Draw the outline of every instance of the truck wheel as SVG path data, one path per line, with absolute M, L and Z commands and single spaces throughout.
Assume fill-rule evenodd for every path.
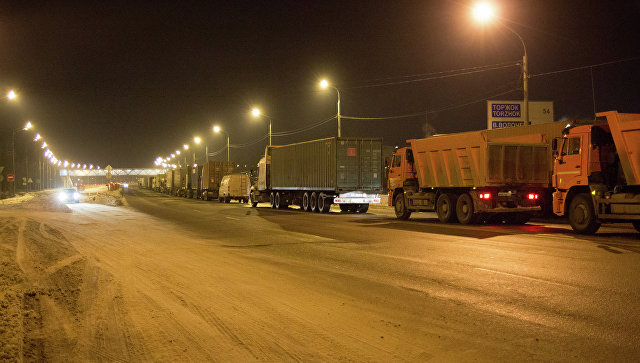
M 310 208 L 310 197 L 308 192 L 304 192 L 302 200 L 302 207 L 303 211 L 307 212 L 311 211 Z
M 572 200 L 569 207 L 569 221 L 571 226 L 576 233 L 585 234 L 595 234 L 600 227 L 600 223 L 596 221 L 592 200 L 588 194 L 578 194 Z
M 269 200 L 271 208 L 274 208 L 275 210 L 275 196 L 273 192 L 271 192 L 269 196 L 270 199 Z
M 329 213 L 330 209 L 331 203 L 329 203 L 329 197 L 325 197 L 321 196 L 318 199 L 318 211 L 322 213 Z
M 368 203 L 366 204 L 359 204 L 357 208 L 357 212 L 360 213 L 365 213 L 367 212 L 369 208 L 369 204 Z
M 632 224 L 637 231 L 640 232 L 640 221 L 636 221 L 632 222 Z
M 456 214 L 458 221 L 462 224 L 476 224 L 477 214 L 475 213 L 473 201 L 471 197 L 468 193 L 464 193 L 458 197 L 456 204 Z
M 411 211 L 406 208 L 405 197 L 404 199 L 404 194 L 397 194 L 394 200 L 394 208 L 396 216 L 398 219 L 405 220 L 409 219 L 410 215 L 411 215 Z
M 309 202 L 309 207 L 311 212 L 318 212 L 318 195 L 316 192 L 312 192 Z
M 274 205 L 276 209 L 281 209 L 282 207 L 281 200 L 281 196 L 279 192 L 276 192 L 275 197 L 275 205 Z
M 250 195 L 251 202 L 251 206 L 255 208 L 256 207 L 257 207 L 258 202 L 253 198 L 255 198 L 253 194 Z
M 454 194 L 450 193 L 444 193 L 440 195 L 437 201 L 436 210 L 439 220 L 444 223 L 451 223 L 456 222 L 457 218 L 455 208 L 457 198 Z

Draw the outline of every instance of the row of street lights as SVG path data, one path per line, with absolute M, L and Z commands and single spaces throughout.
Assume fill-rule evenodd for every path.
M 271 116 L 264 114 L 259 108 L 255 107 L 251 109 L 251 115 L 255 118 L 263 118 L 268 120 L 268 145 L 272 146 L 272 123 L 273 119 Z M 340 93 L 337 88 L 329 84 L 327 80 L 323 79 L 319 84 L 321 88 L 325 89 L 328 88 L 333 88 L 337 93 L 338 98 L 337 101 L 337 111 L 338 133 L 338 137 L 341 137 L 341 127 L 340 104 Z M 170 166 L 175 167 L 176 165 L 170 163 L 172 159 L 176 159 L 180 155 L 180 151 L 178 150 L 166 157 L 157 157 L 154 163 L 157 166 L 167 167 Z M 224 133 L 227 138 L 227 142 L 226 146 L 227 150 L 227 162 L 230 162 L 230 135 L 218 125 L 214 125 L 212 129 L 214 133 Z M 209 153 L 208 150 L 208 143 L 205 141 L 205 147 L 206 161 L 208 162 Z M 194 144 L 200 144 L 201 138 L 196 136 L 194 139 Z M 189 148 L 189 144 L 183 144 L 184 150 Z M 195 162 L 195 150 L 194 152 L 194 164 Z
M 43 157 L 46 158 L 53 167 L 61 168 L 65 168 L 90 170 L 94 169 L 94 165 L 71 162 L 58 159 L 52 151 L 50 146 L 39 133 L 36 132 L 33 141 L 36 142 L 41 143 L 40 149 L 43 149 Z M 16 194 L 16 182 L 15 145 L 15 140 L 16 134 L 20 132 L 33 131 L 35 132 L 35 127 L 31 121 L 27 121 L 24 127 L 17 130 L 12 127 L 12 173 L 14 178 L 12 190 L 14 195 Z M 44 178 L 45 170 L 45 163 L 42 163 L 40 171 L 40 187 L 45 188 Z M 6 98 L 10 101 L 16 101 L 18 96 L 14 90 L 10 90 L 7 94 Z M 27 153 L 26 170 L 26 179 L 29 180 L 29 168 L 28 155 Z M 95 165 L 95 169 L 100 170 L 100 166 Z
M 497 19 L 497 23 L 516 35 L 523 47 L 524 53 L 522 60 L 523 99 L 523 109 L 525 124 L 530 125 L 529 114 L 529 101 L 528 78 L 529 80 L 527 50 L 524 40 L 520 34 L 507 25 L 496 16 L 494 7 L 488 3 L 482 2 L 475 5 L 472 9 L 473 17 L 482 24 L 486 24 L 493 20 Z M 335 90 L 337 95 L 337 111 L 336 115 L 337 123 L 337 136 L 341 138 L 341 95 L 339 89 L 331 84 L 324 78 L 319 84 L 320 88 L 324 89 L 331 88 Z M 251 112 L 253 117 L 263 117 L 269 120 L 269 129 L 268 134 L 270 147 L 272 144 L 272 118 L 261 113 L 260 109 L 254 107 Z M 218 126 L 214 126 L 212 130 L 216 133 L 224 132 L 227 137 L 227 160 L 229 163 L 229 134 L 225 132 Z M 157 157 L 156 161 L 156 165 L 168 165 L 170 158 Z M 208 148 L 205 146 L 207 157 L 208 162 Z M 189 147 L 184 144 L 185 150 Z M 179 156 L 179 150 L 175 153 Z M 172 153 L 171 158 L 176 156 Z

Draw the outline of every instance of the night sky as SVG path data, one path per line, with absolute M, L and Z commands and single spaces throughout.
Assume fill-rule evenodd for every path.
M 211 152 L 225 147 L 226 138 L 211 131 L 211 125 L 218 124 L 229 132 L 231 145 L 249 144 L 267 134 L 267 121 L 250 118 L 250 107 L 257 106 L 273 118 L 273 132 L 295 131 L 318 123 L 336 114 L 336 91 L 318 89 L 318 81 L 325 76 L 341 90 L 343 116 L 371 117 L 416 116 L 373 121 L 343 120 L 342 136 L 383 136 L 385 145 L 403 145 L 406 139 L 424 136 L 426 132 L 445 133 L 486 128 L 486 99 L 522 99 L 520 61 L 524 51 L 517 37 L 500 25 L 481 26 L 471 21 L 469 1 L 296 1 L 159 2 L 105 1 L 3 2 L 0 8 L 0 90 L 16 89 L 20 96 L 19 104 L 0 104 L 0 120 L 5 130 L 31 120 L 60 159 L 120 167 L 151 167 L 156 156 L 166 156 L 197 135 L 207 139 Z M 530 100 L 554 101 L 556 119 L 592 119 L 595 99 L 596 110 L 640 113 L 640 21 L 640 1 L 512 1 L 495 1 L 505 22 L 523 37 L 529 54 Z M 274 139 L 274 145 L 337 135 L 335 120 L 304 132 Z M 231 159 L 252 167 L 264 150 L 266 140 L 250 146 L 231 149 Z M 562 73 L 540 74 L 611 62 L 616 63 Z M 456 71 L 489 65 L 496 69 L 480 72 Z M 213 159 L 226 159 L 224 152 Z

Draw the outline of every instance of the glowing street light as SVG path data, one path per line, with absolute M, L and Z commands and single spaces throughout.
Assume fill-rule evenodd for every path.
M 329 84 L 329 82 L 325 79 L 323 79 L 320 83 L 320 87 L 324 89 L 329 88 L 333 88 L 337 93 L 337 113 L 338 137 L 341 137 L 341 123 L 340 102 L 340 94 L 339 90 L 335 87 Z
M 7 95 L 7 99 L 10 100 L 14 100 L 18 97 L 17 96 L 14 90 L 10 90 Z
M 221 127 L 217 125 L 216 124 L 213 128 L 213 131 L 216 133 L 222 133 L 226 134 L 227 138 L 227 162 L 229 162 L 230 158 L 229 152 L 230 144 L 229 142 L 230 138 L 228 133 L 221 129 Z
M 273 145 L 272 144 L 272 119 L 270 116 L 262 114 L 259 108 L 253 108 L 251 111 L 252 116 L 255 118 L 262 116 L 268 119 L 269 123 L 269 146 Z
M 528 61 L 526 45 L 521 35 L 501 21 L 496 15 L 493 6 L 486 2 L 482 2 L 475 5 L 472 10 L 473 17 L 481 24 L 487 24 L 492 20 L 497 18 L 497 23 L 516 35 L 521 42 L 524 50 L 524 53 L 522 63 L 523 85 L 523 97 L 524 101 L 523 103 L 525 122 L 528 126 L 530 124 L 529 115 L 529 100 L 528 81 L 529 77 L 528 68 Z
M 188 144 L 184 144 L 183 147 L 184 150 L 188 150 L 189 149 L 189 145 Z
M 23 129 L 24 130 L 29 130 L 29 129 L 33 128 L 33 126 L 31 122 L 29 121 L 28 120 Z

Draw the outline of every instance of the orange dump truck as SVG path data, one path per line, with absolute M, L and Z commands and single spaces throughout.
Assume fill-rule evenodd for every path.
M 556 215 L 567 215 L 574 232 L 592 234 L 598 230 L 602 222 L 631 222 L 636 230 L 640 231 L 640 114 L 625 114 L 611 111 L 597 114 L 598 118 L 594 124 L 570 127 L 565 130 L 560 152 L 556 154 L 554 165 L 553 182 L 556 191 L 553 195 L 553 208 Z
M 399 148 L 392 158 L 388 178 L 389 204 L 394 206 L 396 216 L 400 219 L 406 219 L 414 212 L 435 211 L 442 222 L 478 223 L 484 220 L 497 221 L 513 224 L 525 224 L 532 214 L 541 210 L 545 204 L 551 207 L 552 144 L 562 137 L 563 123 L 550 123 L 496 130 L 485 130 L 408 140 L 410 147 Z

